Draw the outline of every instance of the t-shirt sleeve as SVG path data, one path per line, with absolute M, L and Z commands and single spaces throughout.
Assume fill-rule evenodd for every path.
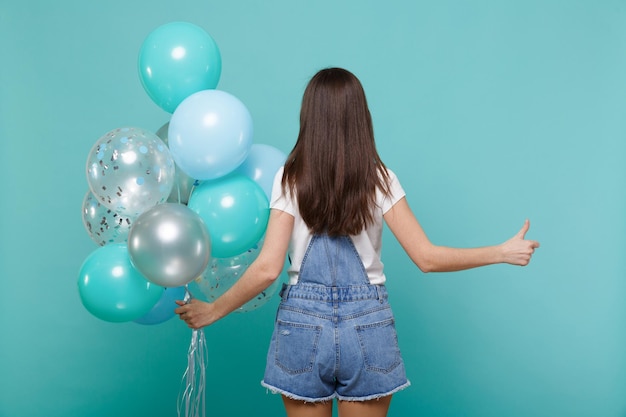
M 394 172 L 388 169 L 389 179 L 389 188 L 390 192 L 389 196 L 383 196 L 381 204 L 382 213 L 384 214 L 394 206 L 399 200 L 403 198 L 406 194 Z
M 294 216 L 296 212 L 293 200 L 290 196 L 283 193 L 282 182 L 284 167 L 281 167 L 276 174 L 274 178 L 270 203 L 270 209 L 277 209 L 285 212 Z

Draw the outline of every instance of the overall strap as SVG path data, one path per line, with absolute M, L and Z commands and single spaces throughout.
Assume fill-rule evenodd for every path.
M 312 237 L 302 262 L 300 269 L 298 282 L 312 283 L 332 287 L 344 287 L 356 285 L 368 285 L 369 281 L 362 262 L 350 237 L 346 236 L 331 237 L 325 234 L 319 234 Z

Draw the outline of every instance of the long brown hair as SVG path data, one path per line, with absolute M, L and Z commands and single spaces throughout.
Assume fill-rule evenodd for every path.
M 372 222 L 377 188 L 385 194 L 389 194 L 388 173 L 376 149 L 371 117 L 362 85 L 355 75 L 342 68 L 328 68 L 320 71 L 312 77 L 304 92 L 300 116 L 300 128 L 297 142 L 286 160 L 282 182 L 283 189 L 288 190 L 297 197 L 300 214 L 313 234 L 326 233 L 332 236 L 358 234 Z

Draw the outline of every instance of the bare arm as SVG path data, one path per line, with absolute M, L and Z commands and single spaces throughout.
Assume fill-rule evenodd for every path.
M 195 329 L 209 325 L 240 307 L 272 284 L 282 271 L 287 252 L 295 218 L 289 214 L 272 208 L 263 246 L 258 257 L 248 268 L 239 280 L 225 293 L 212 303 L 207 303 L 193 298 L 190 303 L 186 304 L 182 301 L 177 301 L 179 307 L 175 311 L 188 326 Z
M 529 223 L 527 219 L 521 230 L 510 239 L 500 245 L 464 249 L 438 246 L 431 243 L 408 205 L 406 198 L 402 198 L 383 216 L 390 229 L 413 262 L 424 272 L 446 272 L 463 270 L 498 263 L 507 263 L 515 265 L 528 265 L 535 248 L 539 248 L 539 242 L 525 239 L 525 235 L 529 228 Z

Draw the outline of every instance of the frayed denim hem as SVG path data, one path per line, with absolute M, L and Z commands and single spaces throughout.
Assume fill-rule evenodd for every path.
M 288 391 L 278 388 L 268 384 L 261 380 L 261 385 L 266 388 L 274 394 L 279 394 L 283 395 L 288 398 L 295 400 L 302 401 L 308 403 L 322 403 L 330 401 L 337 397 L 335 393 L 327 397 L 317 398 L 313 398 L 300 396 L 292 393 Z
M 389 396 L 394 394 L 406 388 L 411 385 L 409 380 L 407 382 L 401 385 L 390 391 L 361 397 L 350 397 L 344 396 L 337 394 L 336 397 L 339 401 L 347 401 L 354 402 L 374 400 Z
M 336 393 L 326 397 L 318 398 L 303 397 L 273 386 L 261 381 L 261 385 L 266 388 L 274 394 L 280 394 L 285 396 L 290 399 L 297 400 L 309 403 L 323 403 L 328 401 L 332 401 L 335 397 L 340 401 L 349 401 L 353 402 L 366 401 L 378 399 L 392 395 L 410 386 L 411 385 L 410 380 L 392 390 L 384 393 L 379 393 L 367 396 L 359 397 L 352 397 L 342 396 Z

